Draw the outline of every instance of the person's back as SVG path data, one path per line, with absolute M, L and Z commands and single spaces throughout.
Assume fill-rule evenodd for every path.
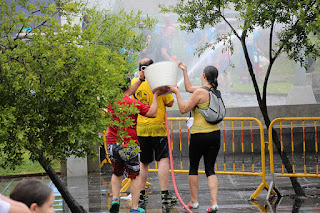
M 36 179 L 28 179 L 22 181 L 14 188 L 10 194 L 10 198 L 17 201 L 21 202 L 27 205 L 32 213 L 55 213 L 54 208 L 53 206 L 55 197 L 52 189 L 41 181 Z

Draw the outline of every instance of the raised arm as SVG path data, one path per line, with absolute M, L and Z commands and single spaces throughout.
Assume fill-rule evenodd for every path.
M 183 72 L 184 80 L 185 88 L 187 92 L 192 93 L 198 88 L 200 87 L 198 86 L 192 86 L 190 79 L 189 79 L 186 65 L 182 62 L 181 61 L 178 63 L 179 69 L 180 67 Z
M 188 112 L 196 106 L 197 104 L 203 102 L 201 101 L 203 98 L 203 92 L 202 94 L 201 90 L 195 90 L 189 99 L 184 103 L 181 96 L 177 86 L 169 86 L 169 87 L 172 92 L 176 94 L 176 97 L 179 109 L 182 114 L 184 114 Z
M 139 80 L 135 81 L 131 86 L 128 92 L 128 94 L 125 94 L 129 96 L 130 96 L 134 94 L 141 84 L 141 83 L 145 81 L 144 71 L 143 70 L 141 71 L 140 72 Z

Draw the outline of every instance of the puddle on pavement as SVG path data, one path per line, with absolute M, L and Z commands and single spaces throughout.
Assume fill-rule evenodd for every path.
M 253 193 L 251 184 L 249 189 L 244 188 L 244 182 L 254 184 L 256 179 L 247 177 L 237 176 L 232 176 L 232 182 L 238 183 L 232 188 L 228 175 L 219 175 L 219 190 L 218 199 L 220 212 L 244 212 L 248 213 L 265 212 L 312 212 L 310 213 L 320 212 L 320 185 L 317 179 L 300 179 L 301 186 L 308 186 L 305 190 L 307 194 L 318 193 L 310 198 L 301 200 L 295 199 L 289 196 L 284 197 L 279 200 L 274 200 L 268 205 L 265 199 L 265 190 L 257 197 L 258 201 L 250 202 L 247 198 Z M 77 177 L 69 179 L 62 178 L 63 182 L 66 183 L 70 192 L 79 203 L 90 213 L 94 213 L 107 212 L 109 206 L 112 198 L 111 194 L 110 177 L 106 175 L 96 175 L 83 178 Z M 186 212 L 180 203 L 174 206 L 162 206 L 160 196 L 159 186 L 157 174 L 149 174 L 149 181 L 153 184 L 149 189 L 149 199 L 145 206 L 148 213 L 175 213 Z M 209 193 L 206 184 L 205 175 L 201 175 L 200 179 L 199 194 L 198 200 L 200 204 L 200 208 L 192 211 L 195 213 L 204 213 L 208 207 L 208 202 Z M 70 213 L 69 209 L 61 196 L 59 192 L 48 177 L 35 177 L 41 179 L 51 187 L 55 195 L 55 201 L 54 206 L 56 213 Z M 187 174 L 176 174 L 176 178 L 180 195 L 185 203 L 189 202 L 190 197 L 188 185 Z M 7 180 L 0 180 L 0 192 L 8 197 L 10 192 L 22 178 Z M 129 212 L 131 203 L 129 199 L 121 199 L 121 205 L 120 212 Z M 292 189 L 289 184 L 286 188 L 283 189 L 287 195 Z M 121 196 L 124 197 L 128 196 L 128 193 L 122 193 Z

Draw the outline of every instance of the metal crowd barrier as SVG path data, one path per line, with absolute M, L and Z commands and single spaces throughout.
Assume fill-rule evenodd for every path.
M 216 174 L 223 175 L 235 175 L 256 176 L 261 177 L 261 183 L 251 196 L 249 200 L 255 200 L 260 193 L 264 189 L 271 191 L 272 194 L 276 194 L 275 190 L 269 188 L 268 184 L 266 183 L 265 150 L 264 131 L 261 123 L 258 119 L 251 117 L 227 117 L 219 124 L 222 132 L 222 143 L 215 167 Z M 174 156 L 175 166 L 174 173 L 188 173 L 189 165 L 184 165 L 184 163 L 188 162 L 188 146 L 190 142 L 190 132 L 186 125 L 187 117 L 170 117 L 168 119 L 170 130 L 171 145 Z M 121 193 L 127 190 L 130 184 L 130 180 L 125 179 L 122 184 Z M 149 172 L 158 172 L 157 162 L 155 162 L 154 166 L 150 165 Z M 206 172 L 200 167 L 199 171 L 200 175 Z
M 272 121 L 270 125 L 268 130 L 269 138 L 269 147 L 270 165 L 271 175 L 275 176 L 288 177 L 320 177 L 319 170 L 319 160 L 320 158 L 318 149 L 319 145 L 319 140 L 318 136 L 319 132 L 318 128 L 320 117 L 289 117 L 285 118 L 278 118 Z M 273 140 L 272 129 L 278 130 L 277 134 L 279 137 L 281 148 L 281 156 L 285 151 L 289 159 L 291 156 L 292 169 L 292 173 L 289 173 L 285 170 L 284 165 L 281 160 L 275 160 L 273 159 L 279 155 L 274 156 L 273 149 Z M 274 162 L 281 162 L 281 166 L 276 169 Z
M 236 175 L 257 176 L 262 178 L 261 183 L 252 195 L 251 194 L 250 200 L 255 200 L 263 189 L 269 189 L 265 176 L 266 169 L 265 168 L 265 151 L 264 132 L 262 124 L 258 119 L 251 117 L 226 117 L 221 123 L 222 139 L 222 143 L 215 167 L 216 174 L 227 175 Z M 189 173 L 188 166 L 183 165 L 183 154 L 189 151 L 184 149 L 186 142 L 189 146 L 190 138 L 190 133 L 188 128 L 183 131 L 181 127 L 186 125 L 185 123 L 188 118 L 183 118 L 179 117 L 175 118 L 168 118 L 170 130 L 170 134 L 172 145 L 171 147 L 175 147 L 179 150 L 172 150 L 176 157 L 175 162 L 179 157 L 180 161 L 173 171 L 176 173 Z M 158 172 L 157 165 L 155 164 L 154 168 L 150 168 L 148 172 Z M 223 168 L 217 164 L 220 164 L 219 159 L 221 160 L 221 154 L 223 159 Z M 199 173 L 205 173 L 204 170 L 199 169 Z M 178 134 L 178 138 L 172 136 Z M 260 164 L 258 170 L 256 164 Z M 183 141 L 184 137 L 187 141 Z M 175 146 L 178 142 L 179 146 Z M 173 123 L 178 122 L 178 125 Z M 276 193 L 272 191 L 273 194 Z

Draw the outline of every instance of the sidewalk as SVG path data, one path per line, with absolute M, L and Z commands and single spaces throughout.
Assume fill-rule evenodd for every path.
M 309 212 L 313 213 L 320 212 L 320 181 L 316 178 L 299 178 L 299 181 L 305 190 L 306 194 L 313 195 L 310 199 L 296 200 L 290 195 L 294 194 L 289 178 L 276 178 L 275 181 L 284 197 L 279 200 L 274 199 L 269 206 L 266 200 L 267 191 L 263 190 L 254 202 L 248 200 L 261 182 L 261 178 L 252 176 L 218 175 L 219 183 L 218 201 L 219 205 L 219 212 L 227 212 L 229 213 L 244 212 L 248 213 L 253 212 Z M 76 200 L 90 213 L 107 212 L 109 206 L 112 198 L 111 195 L 110 174 L 93 174 L 86 177 L 69 177 L 71 178 L 61 177 Z M 156 173 L 150 173 L 148 181 L 152 184 L 147 191 L 149 199 L 145 206 L 146 212 L 151 213 L 161 212 L 170 213 L 186 212 L 179 202 L 174 206 L 162 206 L 160 196 L 160 188 L 158 178 Z M 196 213 L 204 213 L 210 204 L 210 198 L 205 175 L 200 173 L 199 195 L 198 199 L 200 204 L 200 208 L 192 212 Z M 175 175 L 178 190 L 183 201 L 187 204 L 190 200 L 188 181 L 188 174 L 183 174 L 179 173 Z M 47 177 L 35 177 L 42 179 L 53 188 L 56 196 L 55 207 L 56 212 L 66 213 L 70 212 L 59 193 L 51 182 Z M 22 179 L 20 177 L 15 179 L 0 179 L 0 192 L 8 196 L 13 187 Z M 121 199 L 121 203 L 120 212 L 129 212 L 130 208 L 130 200 Z M 170 190 L 174 193 L 171 179 L 170 181 Z M 129 192 L 122 194 L 122 198 L 128 196 Z M 269 185 L 270 178 L 266 180 Z

